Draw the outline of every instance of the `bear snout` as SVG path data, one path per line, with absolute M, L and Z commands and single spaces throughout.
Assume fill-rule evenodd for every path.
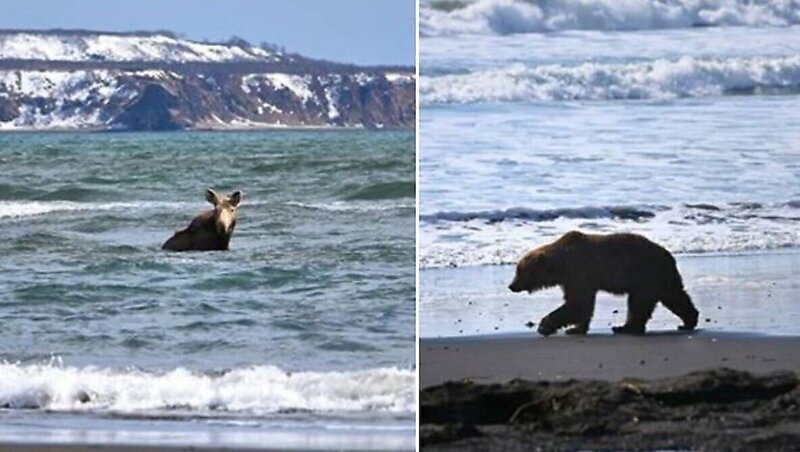
M 513 281 L 508 287 L 510 291 L 514 292 L 515 293 L 521 292 L 523 290 L 520 286 L 516 281 Z

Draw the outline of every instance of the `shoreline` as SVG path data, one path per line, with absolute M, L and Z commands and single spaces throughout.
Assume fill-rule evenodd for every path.
M 767 332 L 782 335 L 800 335 L 800 313 L 796 301 L 800 285 L 794 275 L 800 266 L 800 248 L 736 253 L 706 253 L 675 256 L 685 285 L 700 313 L 699 328 L 713 331 L 752 333 Z M 424 315 L 420 319 L 421 340 L 434 337 L 451 338 L 503 333 L 535 334 L 535 327 L 528 326 L 528 322 L 535 324 L 563 302 L 563 295 L 557 287 L 532 294 L 513 294 L 506 288 L 515 270 L 512 265 L 425 269 L 420 271 L 420 308 Z M 624 296 L 617 296 L 600 291 L 589 332 L 610 334 L 612 326 L 624 323 L 627 310 Z M 647 330 L 673 332 L 679 323 L 678 318 L 658 304 Z
M 167 450 L 172 451 L 195 450 L 209 451 L 336 450 L 359 451 L 381 451 L 414 450 L 416 426 L 378 426 L 374 429 L 359 427 L 326 428 L 320 425 L 308 427 L 277 425 L 265 429 L 255 421 L 250 425 L 249 421 L 230 420 L 214 424 L 195 423 L 190 420 L 180 421 L 115 420 L 88 416 L 84 419 L 63 418 L 60 424 L 57 419 L 47 424 L 38 423 L 35 419 L 5 420 L 0 432 L 0 450 L 31 452 L 63 450 L 72 451 L 114 451 L 121 450 L 130 452 Z

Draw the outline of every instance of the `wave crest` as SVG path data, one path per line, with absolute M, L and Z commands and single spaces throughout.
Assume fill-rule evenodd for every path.
M 415 195 L 416 185 L 414 181 L 394 181 L 390 182 L 385 182 L 375 183 L 360 187 L 345 194 L 344 199 L 349 201 L 356 200 L 377 200 L 407 198 L 413 198 Z
M 531 67 L 518 64 L 506 68 L 465 74 L 420 78 L 420 97 L 423 104 L 479 103 L 486 102 L 519 102 L 577 100 L 660 99 L 716 96 L 720 95 L 795 92 L 800 90 L 800 56 L 783 57 L 733 58 L 707 58 L 685 57 L 678 60 L 660 60 L 621 64 L 589 62 L 574 66 L 550 65 Z
M 478 212 L 441 212 L 420 217 L 420 264 L 421 268 L 452 266 L 509 264 L 516 262 L 522 253 L 532 247 L 555 239 L 567 231 L 578 230 L 594 233 L 633 232 L 643 234 L 677 253 L 739 252 L 786 248 L 800 248 L 800 204 L 796 199 L 785 203 L 770 205 L 746 202 L 714 205 L 703 203 L 668 206 L 644 206 L 592 207 L 569 209 L 536 210 L 523 208 Z
M 657 207 L 641 207 L 610 206 L 606 207 L 591 207 L 552 209 L 540 210 L 525 208 L 514 208 L 499 210 L 468 212 L 459 212 L 455 211 L 445 212 L 438 212 L 434 214 L 420 216 L 420 220 L 424 222 L 435 222 L 439 221 L 462 222 L 476 220 L 484 220 L 491 223 L 513 220 L 536 221 L 551 221 L 559 218 L 582 219 L 613 218 L 635 220 L 646 218 L 651 218 L 655 216 L 654 210 L 661 209 Z
M 131 209 L 147 207 L 152 207 L 168 209 L 177 209 L 186 207 L 187 203 L 171 202 L 146 201 L 136 202 L 119 202 L 97 203 L 69 201 L 6 201 L 0 200 L 0 219 L 29 217 L 62 212 L 91 211 L 123 211 Z
M 521 0 L 479 0 L 471 2 L 448 2 L 430 1 L 420 9 L 420 29 L 422 36 L 465 34 L 509 34 L 538 33 L 565 30 L 618 30 L 622 31 L 717 26 L 784 26 L 800 23 L 800 3 L 794 0 L 543 0 L 537 2 Z
M 0 367 L 0 407 L 12 409 L 44 409 L 58 411 L 87 410 L 107 410 L 125 413 L 159 410 L 198 412 L 245 412 L 258 415 L 296 410 L 306 410 L 316 412 L 367 411 L 407 414 L 413 413 L 415 408 L 414 371 L 389 368 L 342 372 L 303 372 L 289 373 L 273 366 L 258 366 L 235 369 L 221 374 L 202 374 L 179 368 L 163 373 L 155 373 L 138 370 L 116 370 L 91 367 L 80 368 L 55 365 L 24 365 L 4 362 Z

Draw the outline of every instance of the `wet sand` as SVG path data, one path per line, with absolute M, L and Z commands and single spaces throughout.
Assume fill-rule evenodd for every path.
M 315 447 L 286 449 L 282 447 L 274 447 L 266 443 L 263 448 L 253 448 L 198 446 L 168 446 L 160 445 L 156 446 L 138 445 L 89 444 L 26 444 L 4 443 L 0 442 L 0 450 L 11 452 L 133 452 L 156 452 L 160 451 L 173 452 L 193 451 L 198 452 L 256 452 L 290 450 L 301 451 L 340 450 L 357 451 L 362 450 L 366 451 L 375 450 L 370 448 L 325 448 Z M 412 446 L 399 450 L 414 450 Z
M 800 336 L 772 336 L 699 330 L 691 334 L 675 332 L 655 332 L 642 337 L 605 334 L 591 334 L 582 337 L 568 336 L 539 337 L 536 333 L 458 338 L 424 339 L 420 340 L 420 388 L 452 381 L 470 380 L 481 383 L 503 382 L 514 379 L 561 381 L 571 379 L 617 380 L 628 377 L 647 378 L 659 378 L 679 375 L 698 370 L 723 367 L 759 373 L 781 370 L 800 370 Z
M 600 334 L 581 337 L 538 337 L 533 334 L 422 340 L 420 344 L 420 441 L 425 450 L 720 450 L 788 450 L 800 443 L 800 354 L 800 337 L 697 331 L 691 334 L 669 332 L 639 337 Z
M 782 252 L 756 253 L 729 255 L 705 255 L 677 256 L 678 264 L 688 291 L 700 312 L 700 328 L 717 331 L 759 333 L 800 336 L 800 278 L 795 277 L 800 271 L 800 250 Z M 424 269 L 420 271 L 420 334 L 422 338 L 445 337 L 468 337 L 490 334 L 531 333 L 527 322 L 537 323 L 547 314 L 563 303 L 563 294 L 558 287 L 531 294 L 510 292 L 507 287 L 514 274 L 514 265 L 453 268 Z M 599 292 L 590 333 L 611 333 L 611 326 L 623 324 L 627 318 L 626 297 Z M 681 321 L 662 306 L 658 304 L 647 330 L 658 331 L 674 331 Z
M 244 452 L 255 451 L 258 449 L 215 448 L 193 447 L 189 446 L 179 447 L 149 446 L 121 445 L 122 446 L 110 445 L 68 445 L 64 444 L 42 445 L 10 444 L 4 444 L 0 443 L 0 450 L 12 452 L 105 452 L 148 452 L 165 451 L 169 452 L 188 451 L 213 452 L 222 451 L 231 451 Z

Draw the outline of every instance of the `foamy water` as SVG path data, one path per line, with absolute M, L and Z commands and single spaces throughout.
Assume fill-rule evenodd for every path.
M 783 26 L 800 23 L 800 4 L 793 0 L 757 0 L 753 1 L 731 0 L 551 0 L 536 2 L 529 2 L 521 0 L 476 0 L 463 2 L 465 7 L 439 8 L 436 4 L 445 2 L 423 1 L 420 16 L 420 28 L 423 36 L 472 33 L 491 34 L 511 34 L 569 30 L 643 30 L 656 29 L 725 26 Z
M 636 232 L 645 234 L 677 253 L 731 253 L 800 247 L 800 146 L 797 139 L 800 115 L 796 106 L 800 85 L 800 35 L 796 24 L 798 7 L 790 2 L 694 1 L 633 1 L 621 2 L 553 0 L 539 3 L 479 0 L 449 11 L 430 2 L 422 7 L 421 75 L 420 237 L 421 266 L 432 267 L 514 263 L 524 251 L 574 229 L 590 232 Z
M 714 58 L 682 57 L 674 60 L 662 59 L 641 62 L 613 63 L 586 62 L 575 65 L 540 65 L 534 66 L 518 63 L 502 68 L 471 72 L 467 74 L 447 75 L 422 79 L 420 86 L 421 102 L 425 105 L 456 103 L 553 101 L 566 100 L 600 100 L 645 99 L 661 100 L 741 94 L 792 94 L 800 89 L 800 55 L 780 57 Z
M 800 334 L 797 303 L 800 238 L 800 64 L 800 4 L 792 1 L 694 0 L 550 0 L 531 2 L 516 0 L 474 0 L 460 4 L 429 1 L 421 6 L 420 87 L 420 334 L 424 337 L 533 333 L 541 318 L 564 302 L 558 287 L 532 294 L 512 294 L 507 287 L 513 277 L 515 262 L 527 251 L 575 229 L 589 233 L 633 232 L 645 235 L 675 253 L 687 289 L 700 311 L 700 329 L 768 334 Z M 600 292 L 590 332 L 604 334 L 626 321 L 625 299 Z M 674 331 L 680 320 L 660 306 L 647 326 L 652 331 Z
M 10 441 L 144 443 L 184 445 L 252 447 L 269 443 L 297 448 L 408 448 L 413 443 L 414 397 L 414 133 L 401 132 L 274 131 L 260 132 L 149 134 L 17 133 L 0 135 L 0 319 L 5 327 L 0 339 L 0 434 Z M 169 253 L 159 249 L 164 241 L 209 206 L 203 195 L 209 185 L 220 192 L 245 191 L 228 252 Z M 333 431 L 359 430 L 354 440 Z M 287 430 L 295 433 L 284 439 L 274 436 Z
M 415 411 L 414 371 L 389 368 L 358 371 L 332 372 L 289 372 L 273 366 L 256 366 L 213 373 L 203 373 L 182 368 L 159 372 L 132 369 L 124 370 L 91 366 L 87 367 L 65 366 L 59 359 L 46 364 L 0 363 L 0 406 L 12 409 L 35 409 L 70 412 L 74 411 L 109 412 L 131 416 L 184 416 L 245 414 L 255 416 L 302 410 L 319 413 L 370 412 L 409 415 Z
M 717 253 L 736 253 L 754 251 L 775 250 L 800 247 L 800 202 L 793 201 L 772 206 L 755 203 L 726 205 L 700 204 L 633 207 L 616 206 L 601 208 L 539 210 L 526 209 L 474 212 L 442 212 L 421 218 L 423 228 L 426 232 L 421 240 L 420 266 L 425 267 L 514 264 L 528 250 L 540 244 L 557 239 L 564 231 L 575 230 L 598 233 L 632 232 L 643 234 L 678 254 Z

